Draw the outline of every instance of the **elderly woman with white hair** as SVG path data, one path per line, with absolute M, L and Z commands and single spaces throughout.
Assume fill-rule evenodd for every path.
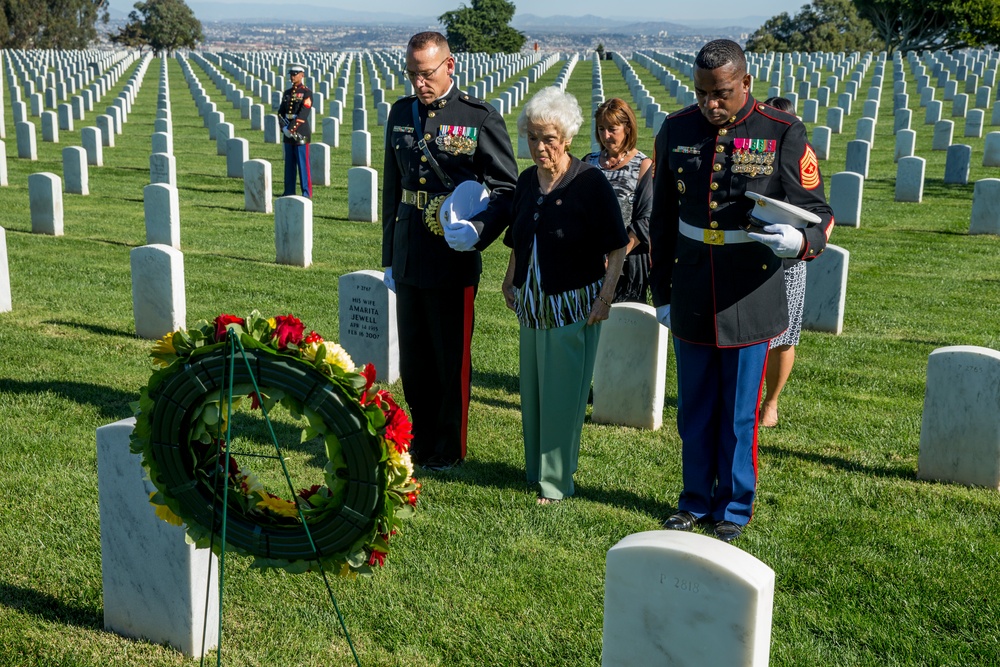
M 539 484 L 538 504 L 551 504 L 573 494 L 583 424 L 600 333 L 600 321 L 607 320 L 629 241 L 615 192 L 600 170 L 569 154 L 570 145 L 584 120 L 577 99 L 555 87 L 547 87 L 528 100 L 518 120 L 518 134 L 526 137 L 534 165 L 520 173 L 513 199 L 492 202 L 486 210 L 455 227 L 470 225 L 481 235 L 475 247 L 482 249 L 505 230 L 504 243 L 512 249 L 502 288 L 506 305 L 516 313 L 520 326 L 520 389 L 527 481 Z

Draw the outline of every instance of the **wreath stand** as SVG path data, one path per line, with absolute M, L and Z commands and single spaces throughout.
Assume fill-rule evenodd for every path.
M 377 457 L 367 444 L 365 417 L 319 372 L 265 353 L 244 349 L 237 333 L 229 329 L 224 347 L 192 359 L 184 371 L 168 378 L 154 391 L 158 399 L 151 417 L 153 445 L 152 452 L 166 480 L 175 482 L 172 492 L 203 525 L 211 526 L 210 548 L 214 553 L 216 535 L 219 539 L 219 601 L 217 667 L 222 665 L 222 617 L 226 545 L 230 544 L 244 552 L 271 558 L 305 559 L 317 566 L 357 666 L 361 665 L 321 560 L 324 553 L 334 553 L 349 545 L 374 522 L 377 515 Z M 256 395 L 260 395 L 259 379 L 269 387 L 282 390 L 317 412 L 340 440 L 348 474 L 348 488 L 341 509 L 310 529 L 293 486 L 283 455 L 265 406 L 260 406 L 276 453 L 272 455 L 241 453 L 245 456 L 278 460 L 299 514 L 300 526 L 264 526 L 228 517 L 228 473 L 232 451 L 221 442 L 231 443 L 233 386 L 251 383 Z M 185 464 L 187 444 L 182 441 L 192 411 L 207 393 L 219 389 L 227 401 L 226 439 L 216 441 L 216 461 L 210 494 L 189 475 Z M 205 639 L 208 622 L 207 605 L 203 622 L 201 666 L 205 665 Z M 209 559 L 206 597 L 211 589 L 211 563 Z M 237 365 L 237 354 L 243 363 Z

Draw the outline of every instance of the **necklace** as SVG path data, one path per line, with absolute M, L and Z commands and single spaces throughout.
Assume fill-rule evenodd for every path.
M 604 160 L 607 168 L 613 168 L 619 165 L 623 162 L 625 157 L 628 155 L 629 151 L 627 151 L 623 154 L 612 157 L 606 149 L 602 151 L 604 156 Z

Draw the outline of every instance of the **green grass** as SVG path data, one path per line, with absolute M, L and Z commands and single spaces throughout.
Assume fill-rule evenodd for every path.
M 1000 238 L 967 235 L 973 181 L 1000 173 L 980 167 L 983 139 L 955 139 L 974 145 L 970 186 L 943 186 L 944 153 L 930 152 L 931 131 L 917 123 L 917 154 L 928 159 L 924 204 L 895 204 L 891 100 L 892 82 L 887 74 L 860 229 L 836 228 L 831 241 L 851 252 L 844 335 L 804 332 L 792 378 L 782 398 L 780 428 L 761 433 L 759 494 L 754 520 L 739 545 L 777 572 L 771 652 L 773 666 L 997 665 L 1000 630 L 1000 500 L 997 491 L 915 480 L 927 355 L 937 347 L 963 344 L 1000 349 Z M 61 148 L 79 144 L 79 128 L 94 122 L 91 114 L 56 145 L 40 142 L 37 163 L 16 159 L 11 110 L 6 107 L 9 187 L 0 189 L 14 307 L 0 322 L 0 666 L 193 665 L 171 649 L 104 633 L 94 430 L 126 416 L 149 374 L 149 342 L 134 338 L 128 252 L 144 242 L 142 188 L 146 183 L 160 62 L 152 63 L 117 147 L 104 150 L 105 167 L 90 169 L 90 196 L 65 195 L 65 237 L 31 235 L 26 176 L 39 171 L 61 172 Z M 680 442 L 676 435 L 674 367 L 668 369 L 664 428 L 657 432 L 586 423 L 575 499 L 540 509 L 524 480 L 519 414 L 516 325 L 498 292 L 508 253 L 499 245 L 486 251 L 476 321 L 469 461 L 456 471 L 425 476 L 420 511 L 397 539 L 386 567 L 369 580 L 331 582 L 364 666 L 530 665 L 595 665 L 600 663 L 605 552 L 627 534 L 658 528 L 680 492 Z M 329 339 L 338 337 L 337 277 L 346 272 L 380 266 L 381 226 L 346 221 L 346 171 L 349 167 L 349 108 L 331 170 L 332 186 L 314 192 L 314 265 L 306 269 L 275 265 L 272 216 L 243 212 L 242 182 L 225 177 L 225 160 L 215 154 L 176 61 L 169 64 L 189 323 L 225 312 L 294 313 Z M 345 665 L 353 662 L 319 577 L 251 571 L 245 558 L 227 560 L 223 647 L 225 665 Z M 264 145 L 195 65 L 205 88 L 251 146 L 250 157 L 268 159 L 280 181 L 281 146 Z M 840 169 L 862 105 L 857 103 L 822 170 L 826 179 Z M 591 63 L 579 62 L 568 85 L 589 115 Z M 605 93 L 631 100 L 616 67 L 603 60 Z M 296 468 L 318 478 L 320 461 L 293 445 Z M 372 109 L 373 165 L 382 164 L 382 144 Z M 667 99 L 646 69 L 632 63 L 655 97 Z M 562 64 L 554 65 L 532 91 L 553 81 Z M 651 155 L 652 132 L 643 130 L 639 147 Z M 97 107 L 103 109 L 128 78 L 128 73 Z M 578 137 L 575 154 L 587 152 L 590 137 Z

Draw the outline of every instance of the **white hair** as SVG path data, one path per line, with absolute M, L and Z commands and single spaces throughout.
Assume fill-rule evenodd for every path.
M 569 141 L 577 134 L 583 122 L 582 110 L 576 98 L 572 95 L 555 86 L 547 86 L 537 93 L 525 104 L 517 121 L 518 134 L 525 137 L 528 123 L 543 125 L 553 125 L 559 130 L 562 139 Z

